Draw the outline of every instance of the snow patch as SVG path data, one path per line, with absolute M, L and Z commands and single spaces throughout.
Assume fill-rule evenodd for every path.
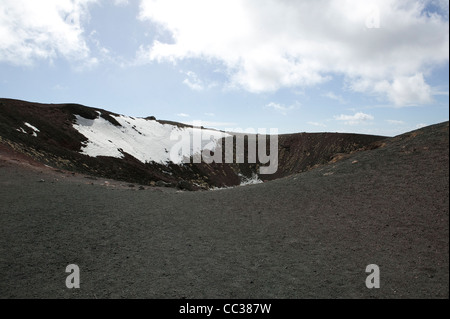
M 255 173 L 253 173 L 251 178 L 245 176 L 241 174 L 239 174 L 239 176 L 241 179 L 240 187 L 241 186 L 251 185 L 263 183 L 263 181 L 259 179 L 258 175 Z
M 240 185 L 236 186 L 215 187 L 213 187 L 208 190 L 213 191 L 218 191 L 222 190 L 231 189 L 237 187 L 252 185 L 259 184 L 263 183 L 263 181 L 259 179 L 258 175 L 255 173 L 254 173 L 253 172 L 252 177 L 249 178 L 241 174 L 239 174 L 237 175 L 241 178 L 241 182 Z
M 24 124 L 30 128 L 35 132 L 39 132 L 41 131 L 34 126 L 26 122 Z
M 33 130 L 32 136 L 37 137 L 37 133 L 41 131 L 32 125 L 26 122 L 24 122 L 25 125 Z M 20 127 L 17 129 L 16 130 L 25 134 L 28 134 L 28 132 L 27 132 L 21 127 Z
M 35 137 L 37 137 L 37 133 L 41 132 L 35 127 L 29 123 L 25 122 L 25 125 L 32 129 L 33 130 L 33 134 L 31 134 Z
M 153 161 L 158 163 L 165 164 L 172 162 L 176 164 L 181 164 L 184 158 L 197 154 L 206 149 L 214 151 L 218 141 L 222 138 L 230 135 L 219 131 L 196 128 L 182 128 L 168 124 L 162 124 L 154 120 L 149 120 L 142 118 L 134 118 L 121 115 L 119 116 L 110 115 L 122 126 L 115 126 L 108 121 L 101 117 L 91 120 L 75 114 L 76 122 L 73 126 L 80 133 L 85 136 L 88 140 L 82 148 L 81 153 L 94 157 L 101 156 L 107 156 L 119 158 L 123 158 L 125 152 L 131 155 L 140 161 L 144 163 Z M 194 146 L 193 138 L 196 134 L 203 137 L 201 143 Z M 181 148 L 179 152 L 171 157 L 171 148 L 176 145 Z M 182 142 L 170 139 L 172 134 L 183 137 Z
M 219 191 L 229 189 L 235 188 L 235 186 L 227 186 L 223 187 L 213 187 L 209 188 L 209 191 Z

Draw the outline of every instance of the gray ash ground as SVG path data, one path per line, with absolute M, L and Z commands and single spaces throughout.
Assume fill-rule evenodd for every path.
M 0 298 L 435 298 L 449 298 L 449 139 L 448 122 L 386 140 L 382 147 L 353 154 L 343 160 L 302 173 L 261 184 L 216 191 L 184 192 L 163 188 L 148 188 L 141 190 L 121 182 L 94 180 L 33 164 L 0 150 Z M 67 264 L 78 264 L 81 272 L 81 288 L 69 290 L 65 285 Z M 381 289 L 366 289 L 366 267 L 370 264 L 378 264 L 381 272 Z

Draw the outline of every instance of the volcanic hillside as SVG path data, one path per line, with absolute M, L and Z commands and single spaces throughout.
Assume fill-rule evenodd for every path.
M 35 160 L 52 167 L 90 175 L 141 184 L 175 187 L 189 190 L 208 189 L 212 187 L 234 186 L 251 179 L 255 181 L 272 180 L 308 170 L 330 162 L 334 162 L 358 151 L 376 148 L 380 146 L 385 137 L 355 134 L 327 133 L 305 133 L 280 135 L 278 141 L 278 168 L 275 174 L 259 174 L 260 167 L 268 164 L 248 162 L 248 143 L 244 143 L 244 163 L 236 163 L 236 138 L 239 134 L 201 128 L 196 128 L 181 123 L 159 120 L 152 116 L 144 118 L 127 117 L 101 109 L 88 107 L 76 104 L 41 104 L 9 99 L 0 99 L 0 142 L 15 151 L 25 154 Z M 171 147 L 176 141 L 170 141 L 170 134 L 174 132 L 185 136 L 189 139 L 200 130 L 212 139 L 202 142 L 200 148 L 194 149 L 193 143 L 180 153 L 175 161 L 170 158 Z M 210 155 L 221 151 L 225 160 L 225 139 L 233 139 L 234 163 L 193 163 L 193 155 L 204 150 L 210 150 Z M 267 153 L 270 149 L 268 136 L 267 141 Z M 258 148 L 260 141 L 254 136 Z M 186 163 L 182 162 L 182 158 L 189 159 Z M 253 138 L 248 134 L 248 139 Z
M 100 180 L 86 180 L 84 176 L 56 170 L 35 162 L 27 161 L 26 156 L 0 143 L 0 288 L 0 298 L 224 298 L 228 299 L 271 298 L 449 298 L 449 123 L 445 122 L 387 139 L 378 148 L 354 153 L 343 159 L 297 174 L 259 184 L 205 192 L 188 192 L 162 187 L 130 187 L 119 182 Z M 71 263 L 80 267 L 81 289 L 66 289 L 66 268 Z M 40 130 L 35 137 L 25 126 L 23 116 L 15 124 L 27 131 L 22 143 L 47 133 L 44 123 L 29 117 L 26 122 Z M 380 288 L 368 289 L 366 267 L 372 263 L 380 267 Z M 76 163 L 77 159 L 97 165 L 94 158 L 73 157 L 69 163 Z M 57 106 L 53 114 L 62 114 L 65 107 Z M 68 121 L 66 130 L 60 129 L 60 134 L 71 130 L 72 122 Z M 55 136 L 56 147 L 64 140 L 63 136 Z M 105 159 L 108 165 L 121 164 L 113 159 Z M 36 143 L 32 152 L 43 152 Z

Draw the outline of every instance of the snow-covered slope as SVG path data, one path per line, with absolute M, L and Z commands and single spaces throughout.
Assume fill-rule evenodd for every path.
M 35 160 L 51 167 L 94 176 L 119 180 L 141 185 L 152 185 L 157 183 L 190 190 L 206 189 L 252 183 L 280 178 L 308 170 L 319 165 L 325 164 L 331 159 L 360 150 L 377 148 L 386 137 L 354 134 L 328 133 L 309 133 L 278 135 L 278 168 L 277 173 L 254 175 L 264 163 L 248 163 L 249 143 L 244 143 L 243 163 L 238 163 L 237 156 L 238 148 L 237 139 L 245 134 L 232 133 L 226 134 L 218 131 L 195 128 L 169 121 L 156 121 L 154 117 L 138 118 L 123 116 L 102 109 L 70 103 L 60 104 L 43 104 L 17 100 L 0 98 L 0 144 L 21 152 Z M 206 149 L 214 150 L 214 155 L 197 163 L 197 154 Z M 218 139 L 227 136 L 226 147 L 231 147 L 229 142 L 233 140 L 232 149 L 219 149 Z M 233 163 L 216 164 L 220 154 L 224 162 L 228 159 L 229 151 L 233 152 Z M 193 155 L 195 165 L 169 165 L 173 163 L 180 164 Z M 196 127 L 203 125 L 196 122 Z
M 109 121 L 99 116 L 93 120 L 84 118 L 76 114 L 76 124 L 72 125 L 80 133 L 85 136 L 88 140 L 82 149 L 82 153 L 93 157 L 102 156 L 107 156 L 121 158 L 124 156 L 123 152 L 128 153 L 143 163 L 152 161 L 163 164 L 167 164 L 171 162 L 177 164 L 181 164 L 184 158 L 200 153 L 203 149 L 214 150 L 219 139 L 230 135 L 218 131 L 212 130 L 188 127 L 179 127 L 168 124 L 162 124 L 154 120 L 143 119 L 124 116 L 118 116 L 110 115 L 122 126 L 115 126 Z

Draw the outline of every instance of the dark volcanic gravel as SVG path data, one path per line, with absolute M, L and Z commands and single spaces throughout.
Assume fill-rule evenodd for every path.
M 374 150 L 357 153 L 342 161 L 300 174 L 262 184 L 215 191 L 179 192 L 169 189 L 131 187 L 112 183 L 108 184 L 76 176 L 60 177 L 45 170 L 33 169 L 0 156 L 0 298 L 449 298 L 449 135 L 447 122 L 388 140 L 385 146 Z M 69 290 L 65 285 L 67 264 L 78 264 L 81 274 L 81 288 Z M 381 289 L 366 289 L 366 266 L 370 264 L 378 264 L 381 274 Z

